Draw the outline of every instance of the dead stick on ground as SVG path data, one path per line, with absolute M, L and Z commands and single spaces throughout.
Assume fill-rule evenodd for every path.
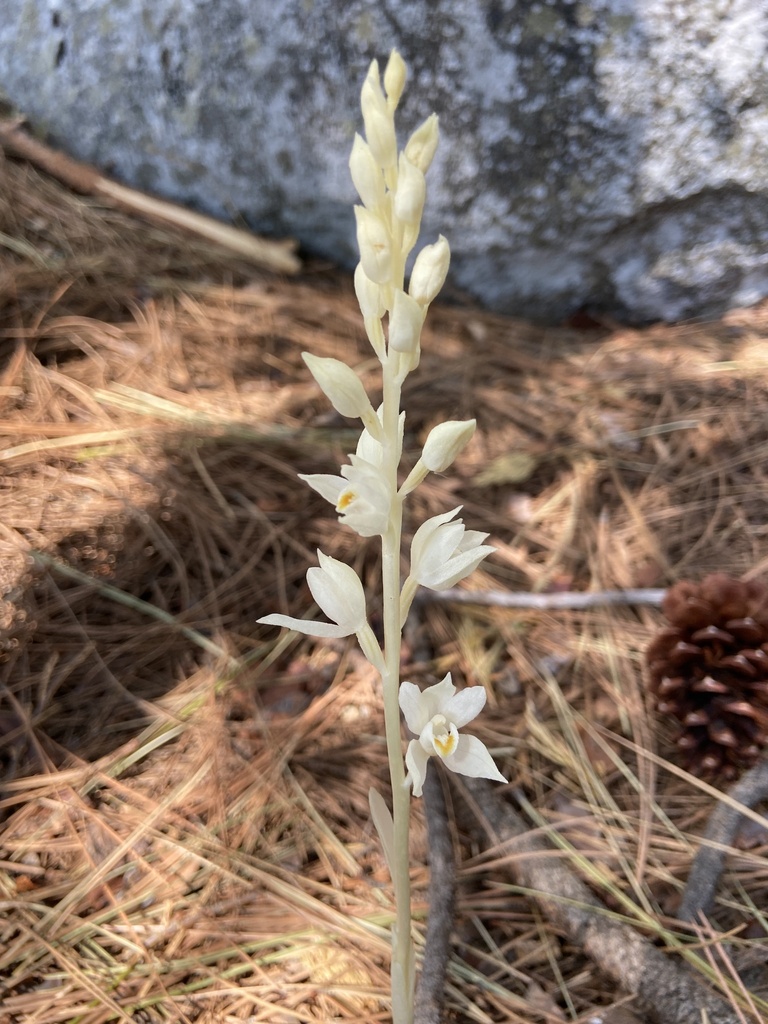
M 518 884 L 536 892 L 536 899 L 550 920 L 591 957 L 599 968 L 627 992 L 634 995 L 653 1013 L 660 1024 L 698 1024 L 707 1019 L 718 1024 L 743 1024 L 744 1018 L 720 996 L 708 990 L 689 973 L 629 927 L 608 919 L 606 909 L 587 887 L 553 855 L 551 848 L 529 831 L 526 824 L 509 803 L 486 780 L 462 778 L 459 784 L 470 796 L 474 812 L 492 843 L 505 845 L 511 855 Z
M 183 229 L 220 245 L 258 265 L 280 273 L 295 274 L 301 269 L 301 262 L 294 252 L 295 244 L 292 240 L 274 241 L 263 239 L 251 233 L 119 184 L 99 174 L 93 167 L 75 160 L 53 149 L 21 130 L 19 120 L 0 121 L 0 144 L 8 153 L 27 160 L 78 193 L 100 197 L 117 206 L 144 217 Z
M 430 877 L 428 898 L 429 906 L 424 954 L 416 994 L 414 1024 L 441 1024 L 445 992 L 445 982 L 450 951 L 450 938 L 454 920 L 455 900 L 455 863 L 451 825 L 447 803 L 448 791 L 443 772 L 438 772 L 433 759 L 428 768 L 423 790 L 428 832 Z M 420 618 L 421 604 L 413 602 L 405 626 L 405 640 L 411 651 L 411 662 L 427 665 L 431 660 L 433 653 L 429 639 Z
M 420 601 L 431 602 L 469 604 L 520 609 L 547 610 L 577 610 L 608 606 L 627 605 L 641 605 L 660 607 L 667 590 L 661 589 L 634 589 L 592 592 L 572 592 L 545 594 L 519 593 L 499 591 L 481 591 L 475 592 L 457 588 L 448 590 L 423 592 L 419 596 Z
M 414 1024 L 441 1024 L 447 966 L 450 953 L 450 937 L 454 921 L 455 899 L 455 880 L 453 843 L 442 773 L 437 771 L 434 759 L 428 768 L 423 790 L 427 816 L 430 873 L 429 894 L 429 909 L 423 961 L 416 996 Z
M 732 845 L 742 820 L 742 815 L 738 808 L 723 802 L 718 802 L 704 833 L 702 843 L 695 857 L 678 913 L 680 921 L 697 922 L 700 914 L 708 915 L 729 847 Z M 768 798 L 768 758 L 764 758 L 744 775 L 728 792 L 728 796 L 737 803 L 751 809 L 762 800 Z

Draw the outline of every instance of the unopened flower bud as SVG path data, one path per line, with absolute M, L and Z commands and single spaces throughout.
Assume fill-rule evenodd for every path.
M 421 305 L 426 306 L 431 303 L 441 289 L 446 277 L 450 262 L 450 250 L 447 240 L 441 235 L 436 243 L 424 247 L 417 256 L 413 268 L 409 285 L 409 295 Z
M 382 91 L 379 77 L 378 62 L 373 60 L 361 91 L 361 106 L 365 127 L 366 139 L 379 166 L 385 169 L 394 166 L 397 160 L 397 147 L 393 116 L 388 107 Z
M 385 284 L 390 280 L 391 268 L 391 258 L 390 237 L 384 222 L 377 216 L 363 207 L 355 206 L 357 226 L 357 238 L 363 269 L 368 278 L 375 283 Z
M 405 154 L 401 152 L 398 167 L 398 181 L 394 201 L 394 213 L 400 221 L 417 229 L 420 223 L 426 195 L 426 184 L 424 175 L 418 167 L 409 160 Z
M 433 113 L 414 131 L 406 144 L 404 151 L 409 160 L 425 174 L 430 166 L 438 145 L 439 138 L 438 119 L 437 115 Z
M 395 293 L 392 311 L 390 315 L 388 337 L 389 349 L 400 352 L 413 353 L 417 348 L 424 319 L 424 310 L 416 301 L 399 288 Z
M 373 155 L 370 148 L 360 135 L 356 133 L 349 162 L 350 171 L 354 185 L 364 205 L 370 209 L 374 209 L 383 201 L 385 193 L 385 184 L 382 170 Z
M 473 436 L 476 425 L 476 419 L 465 421 L 456 421 L 450 420 L 439 424 L 430 431 L 424 446 L 421 457 L 421 461 L 430 471 L 438 473 L 447 469 Z
M 362 263 L 358 263 L 354 275 L 354 287 L 364 320 L 380 319 L 385 311 L 385 306 L 381 288 L 366 275 Z
M 405 83 L 407 74 L 405 62 L 397 50 L 392 50 L 384 72 L 384 88 L 387 95 L 387 101 L 390 109 L 394 111 L 401 97 Z
M 316 382 L 337 411 L 343 416 L 354 417 L 362 417 L 373 413 L 371 403 L 359 378 L 349 366 L 336 359 L 319 357 L 304 351 L 302 356 Z

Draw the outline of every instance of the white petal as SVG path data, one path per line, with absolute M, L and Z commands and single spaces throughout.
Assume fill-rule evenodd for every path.
M 304 480 L 306 483 L 328 501 L 335 506 L 338 502 L 339 493 L 347 486 L 347 482 L 340 476 L 335 476 L 328 474 L 299 474 L 300 479 Z
M 383 535 L 386 531 L 389 523 L 388 519 L 376 509 L 366 508 L 358 509 L 350 505 L 348 513 L 340 515 L 339 522 L 351 528 L 360 536 L 366 538 Z
M 443 706 L 442 712 L 446 718 L 460 729 L 479 715 L 486 703 L 487 695 L 485 688 L 480 685 L 474 685 L 463 689 L 451 697 Z
M 472 551 L 463 552 L 444 563 L 441 567 L 430 568 L 418 574 L 418 583 L 429 589 L 438 590 L 454 586 L 458 582 L 471 574 L 481 561 L 495 550 L 492 546 L 487 545 L 479 547 Z
M 426 775 L 427 764 L 429 756 L 423 749 L 417 740 L 411 740 L 408 746 L 405 759 L 407 768 L 413 785 L 413 795 L 417 797 L 421 796 L 423 785 Z
M 388 284 L 391 274 L 391 240 L 386 225 L 381 218 L 364 207 L 355 206 L 358 245 L 365 275 L 376 284 Z
M 355 454 L 374 466 L 380 466 L 383 460 L 383 446 L 365 429 L 361 434 Z M 395 455 L 398 463 L 402 452 L 405 418 L 404 410 L 400 415 L 398 423 L 398 447 Z M 383 406 L 379 406 L 375 413 L 383 426 Z
M 430 540 L 439 527 L 450 520 L 461 510 L 462 506 L 459 506 L 449 512 L 429 518 L 419 527 L 414 535 L 411 548 L 412 556 L 412 565 L 416 565 L 417 562 L 421 560 Z
M 490 534 L 472 530 L 466 530 L 459 548 L 462 552 L 478 548 L 487 538 Z
M 444 706 L 457 690 L 452 680 L 450 671 L 440 682 L 429 687 L 423 691 L 421 696 L 426 712 L 425 724 L 430 719 L 436 714 L 441 713 Z
M 452 771 L 474 778 L 480 777 L 502 782 L 507 781 L 501 774 L 495 764 L 486 746 L 476 737 L 461 735 L 455 752 L 444 759 L 443 763 Z
M 318 551 L 320 568 L 314 567 L 307 571 L 307 583 L 314 599 L 327 617 L 345 628 L 345 635 L 357 631 L 366 620 L 365 596 L 362 584 L 352 567 Z
M 322 622 L 309 621 L 278 614 L 272 614 L 257 619 L 258 623 L 284 627 L 311 636 L 327 638 L 338 638 L 350 635 L 352 631 L 343 626 Z
M 367 462 L 374 466 L 380 466 L 383 456 L 383 449 L 382 444 L 378 441 L 365 429 L 361 434 L 356 449 L 356 455 L 363 459 Z M 381 407 L 377 412 L 377 416 L 380 422 L 384 419 L 381 414 Z
M 337 411 L 343 416 L 352 417 L 361 417 L 370 411 L 372 415 L 371 403 L 359 378 L 351 367 L 337 359 L 316 356 L 308 352 L 303 352 L 302 357 L 318 385 Z
M 417 685 L 404 680 L 399 687 L 399 705 L 410 731 L 415 735 L 419 735 L 429 719 L 421 691 Z
M 451 558 L 461 542 L 464 534 L 463 522 L 460 520 L 455 522 L 443 524 L 435 530 L 421 554 L 420 564 L 426 569 L 437 567 L 445 568 L 446 561 Z

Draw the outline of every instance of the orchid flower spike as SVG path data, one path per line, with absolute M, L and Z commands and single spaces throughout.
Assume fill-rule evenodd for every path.
M 412 682 L 402 682 L 399 693 L 399 703 L 409 729 L 419 738 L 410 741 L 406 753 L 407 783 L 412 783 L 414 796 L 421 796 L 429 757 L 436 754 L 451 771 L 471 777 L 480 777 L 502 782 L 507 781 L 500 773 L 485 745 L 476 737 L 459 734 L 459 730 L 479 714 L 486 702 L 486 692 L 482 686 L 469 687 L 457 693 L 449 672 L 442 681 L 422 691 Z

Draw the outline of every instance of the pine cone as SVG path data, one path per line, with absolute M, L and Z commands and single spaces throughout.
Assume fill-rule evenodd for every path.
M 674 716 L 681 723 L 676 743 L 685 767 L 695 775 L 733 777 L 756 761 L 768 740 L 768 586 L 758 582 L 742 582 L 721 574 L 712 574 L 698 584 L 682 580 L 668 590 L 662 608 L 671 625 L 661 630 L 648 647 L 646 655 L 657 711 Z

